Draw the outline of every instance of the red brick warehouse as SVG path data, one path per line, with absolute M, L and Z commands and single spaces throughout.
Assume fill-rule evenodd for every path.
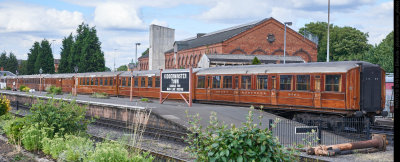
M 241 25 L 205 34 L 206 33 L 200 33 L 195 37 L 186 39 L 182 41 L 174 41 L 174 47 L 165 52 L 165 69 L 196 67 L 203 54 L 236 54 L 259 55 L 279 55 L 283 56 L 284 46 L 284 24 L 273 18 L 268 18 L 260 21 Z M 317 44 L 304 37 L 304 36 L 293 30 L 287 27 L 286 34 L 286 56 L 299 56 L 306 62 L 317 62 Z M 139 58 L 141 70 L 148 70 L 148 54 Z

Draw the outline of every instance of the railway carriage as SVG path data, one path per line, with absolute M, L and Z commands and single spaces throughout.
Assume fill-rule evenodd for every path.
M 77 79 L 77 93 L 90 94 L 95 93 L 93 92 L 100 93 L 106 93 L 111 96 L 117 96 L 119 95 L 118 90 L 118 80 L 119 74 L 123 73 L 121 72 L 92 72 L 88 73 L 79 73 L 76 75 Z
M 147 71 L 140 71 L 128 72 L 124 72 L 119 75 L 119 82 L 118 86 L 119 90 L 119 95 L 126 96 L 130 96 L 131 84 L 132 83 L 133 83 L 132 90 L 132 96 L 141 97 L 158 98 L 159 96 L 160 84 L 160 71 L 158 70 L 151 70 Z M 132 77 L 133 81 L 131 83 L 131 79 Z

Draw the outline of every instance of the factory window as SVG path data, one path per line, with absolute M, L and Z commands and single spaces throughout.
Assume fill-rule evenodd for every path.
M 223 88 L 232 88 L 232 76 L 223 76 Z
M 251 76 L 242 76 L 241 79 L 241 89 L 251 89 Z
M 107 86 L 108 84 L 108 78 L 105 78 L 104 81 L 104 85 Z
M 326 75 L 325 78 L 325 91 L 333 91 L 340 92 L 341 86 L 341 75 Z
M 160 77 L 156 77 L 155 80 L 155 87 L 160 87 Z
M 280 78 L 280 90 L 291 90 L 291 85 L 292 85 L 291 83 L 292 79 L 292 75 L 281 75 Z
M 257 85 L 256 83 L 257 89 L 267 89 L 268 77 L 268 75 L 260 75 L 258 76 L 257 77 Z
M 297 75 L 296 80 L 296 90 L 306 90 L 304 91 L 310 90 L 310 75 Z
M 141 87 L 145 87 L 145 77 L 142 77 L 140 78 L 141 82 Z
M 134 79 L 134 87 L 138 87 L 138 78 L 136 76 Z
M 205 88 L 205 76 L 198 76 L 197 83 L 197 88 Z
M 152 86 L 152 82 L 153 78 L 152 77 L 148 77 L 148 87 L 151 88 Z
M 213 76 L 213 77 L 212 81 L 213 79 L 212 84 L 212 88 L 220 88 L 221 78 L 221 76 Z

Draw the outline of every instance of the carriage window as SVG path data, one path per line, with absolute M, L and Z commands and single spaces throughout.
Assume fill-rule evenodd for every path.
M 235 79 L 234 78 L 235 84 L 234 82 L 235 86 L 234 88 L 239 88 L 238 83 L 239 83 L 239 79 L 238 78 L 240 77 L 236 76 L 234 77 Z
M 292 75 L 281 75 L 280 78 L 280 90 L 291 90 L 291 87 Z
M 156 78 L 155 83 L 155 87 L 160 87 L 160 77 L 156 77 L 155 80 Z
M 122 78 L 122 86 L 126 86 L 126 78 Z
M 86 85 L 87 85 L 91 84 L 88 82 L 90 81 L 89 78 L 86 78 Z
M 232 88 L 232 76 L 224 76 L 223 79 L 223 88 Z
M 267 89 L 268 77 L 268 75 L 261 75 L 257 76 L 257 89 Z
M 205 76 L 198 76 L 197 83 L 197 88 L 205 88 Z
M 108 78 L 104 78 L 104 85 L 107 86 L 108 84 Z
M 134 87 L 138 87 L 138 78 L 136 76 L 134 79 Z
M 320 91 L 321 83 L 320 76 L 316 76 L 315 79 L 315 91 Z
M 99 79 L 95 78 L 95 85 L 98 85 L 98 80 Z
M 297 79 L 296 86 L 296 90 L 310 90 L 310 76 L 308 75 L 297 75 L 296 81 Z
M 242 76 L 241 81 L 241 89 L 251 89 L 251 76 Z
M 101 85 L 103 85 L 103 78 L 99 78 L 100 84 Z
M 213 77 L 212 81 L 213 79 L 212 84 L 212 88 L 220 88 L 221 76 L 213 76 Z
M 90 78 L 90 85 L 94 85 L 94 83 L 93 78 Z
M 114 79 L 112 78 L 110 78 L 110 86 L 112 86 L 114 82 Z
M 145 87 L 145 77 L 141 77 L 140 80 L 141 78 L 141 87 Z
M 341 75 L 326 75 L 325 80 L 325 91 L 334 91 L 339 92 L 341 88 Z
M 128 79 L 128 86 L 131 86 L 131 81 L 132 81 L 130 76 Z
M 276 89 L 276 76 L 272 76 L 272 89 Z
M 152 86 L 152 79 L 153 81 L 152 77 L 148 77 L 148 87 L 151 88 Z

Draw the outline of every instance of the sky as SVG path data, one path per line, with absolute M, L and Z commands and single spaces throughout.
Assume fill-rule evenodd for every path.
M 164 26 L 175 29 L 175 41 L 195 36 L 198 33 L 207 33 L 271 17 L 281 22 L 293 22 L 291 28 L 297 31 L 307 23 L 321 21 L 327 22 L 328 12 L 328 0 L 202 0 L 0 0 L 0 52 L 12 52 L 20 59 L 27 60 L 27 54 L 35 41 L 49 40 L 52 46 L 54 58 L 60 58 L 62 39 L 72 33 L 74 36 L 78 25 L 83 22 L 92 27 L 95 26 L 105 56 L 106 66 L 112 69 L 120 66 L 128 63 L 135 58 L 135 43 L 142 43 L 137 48 L 138 58 L 149 46 L 149 25 L 154 24 Z M 369 34 L 368 40 L 370 44 L 379 44 L 393 29 L 393 1 L 389 0 L 330 0 L 330 23 L 339 26 L 350 26 Z

